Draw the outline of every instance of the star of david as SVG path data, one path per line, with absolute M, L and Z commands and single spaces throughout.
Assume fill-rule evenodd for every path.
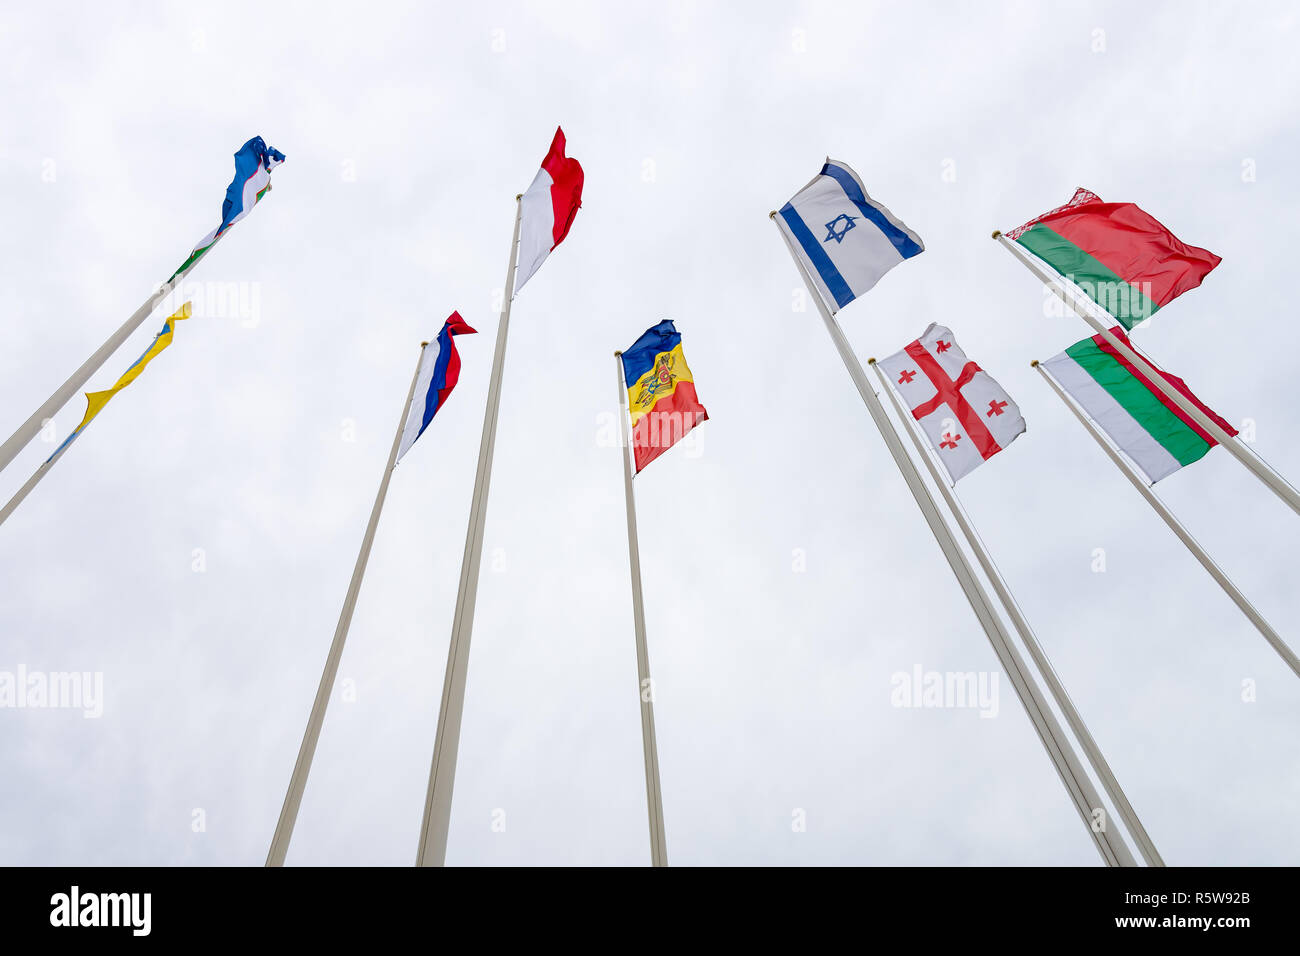
M 839 244 L 847 233 L 856 226 L 856 218 L 845 214 L 841 214 L 824 225 L 828 230 L 828 235 L 822 242 L 827 242 L 833 239 Z

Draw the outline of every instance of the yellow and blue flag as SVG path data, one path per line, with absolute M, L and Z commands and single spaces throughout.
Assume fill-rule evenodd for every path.
M 186 302 L 181 308 L 167 319 L 163 327 L 148 348 L 128 369 L 110 389 L 97 392 L 86 393 L 88 404 L 83 420 L 46 461 L 47 465 L 61 455 L 99 413 L 112 397 L 136 379 L 150 361 L 170 345 L 173 339 L 175 322 L 191 317 L 192 312 L 191 303 Z
M 664 320 L 644 333 L 622 356 L 632 427 L 632 440 L 637 473 L 679 440 L 696 425 L 708 419 L 707 411 L 699 402 L 692 373 L 685 360 L 680 336 L 671 320 Z

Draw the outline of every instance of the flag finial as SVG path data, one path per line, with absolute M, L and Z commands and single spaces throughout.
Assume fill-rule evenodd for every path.
M 995 240 L 1001 237 L 1002 235 L 1001 231 L 995 229 L 992 233 L 991 238 Z

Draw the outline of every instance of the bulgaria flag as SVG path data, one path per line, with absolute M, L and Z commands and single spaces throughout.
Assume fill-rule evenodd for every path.
M 1100 334 L 1079 342 L 1057 356 L 1042 363 L 1062 387 L 1153 483 L 1204 456 L 1217 442 L 1171 401 Z M 1198 399 L 1180 378 L 1161 371 L 1162 377 L 1230 435 L 1238 434 L 1235 429 Z M 1122 343 L 1131 345 L 1119 327 L 1110 330 Z
M 954 483 L 1007 446 L 1027 428 L 1017 406 L 1003 388 L 958 347 L 950 329 L 931 323 L 920 338 L 878 364 L 930 442 Z
M 521 199 L 521 219 L 516 280 L 514 290 L 518 292 L 552 251 L 566 236 L 580 207 L 584 176 L 582 168 L 576 159 L 565 158 L 566 139 L 561 128 L 557 127 L 555 137 L 536 177 Z
M 1079 187 L 1071 201 L 1005 234 L 1077 286 L 1129 330 L 1181 294 L 1200 285 L 1206 275 L 1220 263 L 1220 257 L 1207 250 L 1185 244 L 1156 219 L 1132 203 L 1106 203 L 1090 191 Z

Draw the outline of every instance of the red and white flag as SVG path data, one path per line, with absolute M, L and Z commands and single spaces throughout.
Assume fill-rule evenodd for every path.
M 558 127 L 555 137 L 534 181 L 522 197 L 519 247 L 515 291 L 521 289 L 546 258 L 565 238 L 581 204 L 584 174 L 578 160 L 565 157 L 566 142 L 562 129 Z
M 1004 448 L 1027 429 L 1018 407 L 1000 385 L 962 352 L 949 329 L 932 323 L 920 338 L 878 364 L 931 443 L 954 483 Z

